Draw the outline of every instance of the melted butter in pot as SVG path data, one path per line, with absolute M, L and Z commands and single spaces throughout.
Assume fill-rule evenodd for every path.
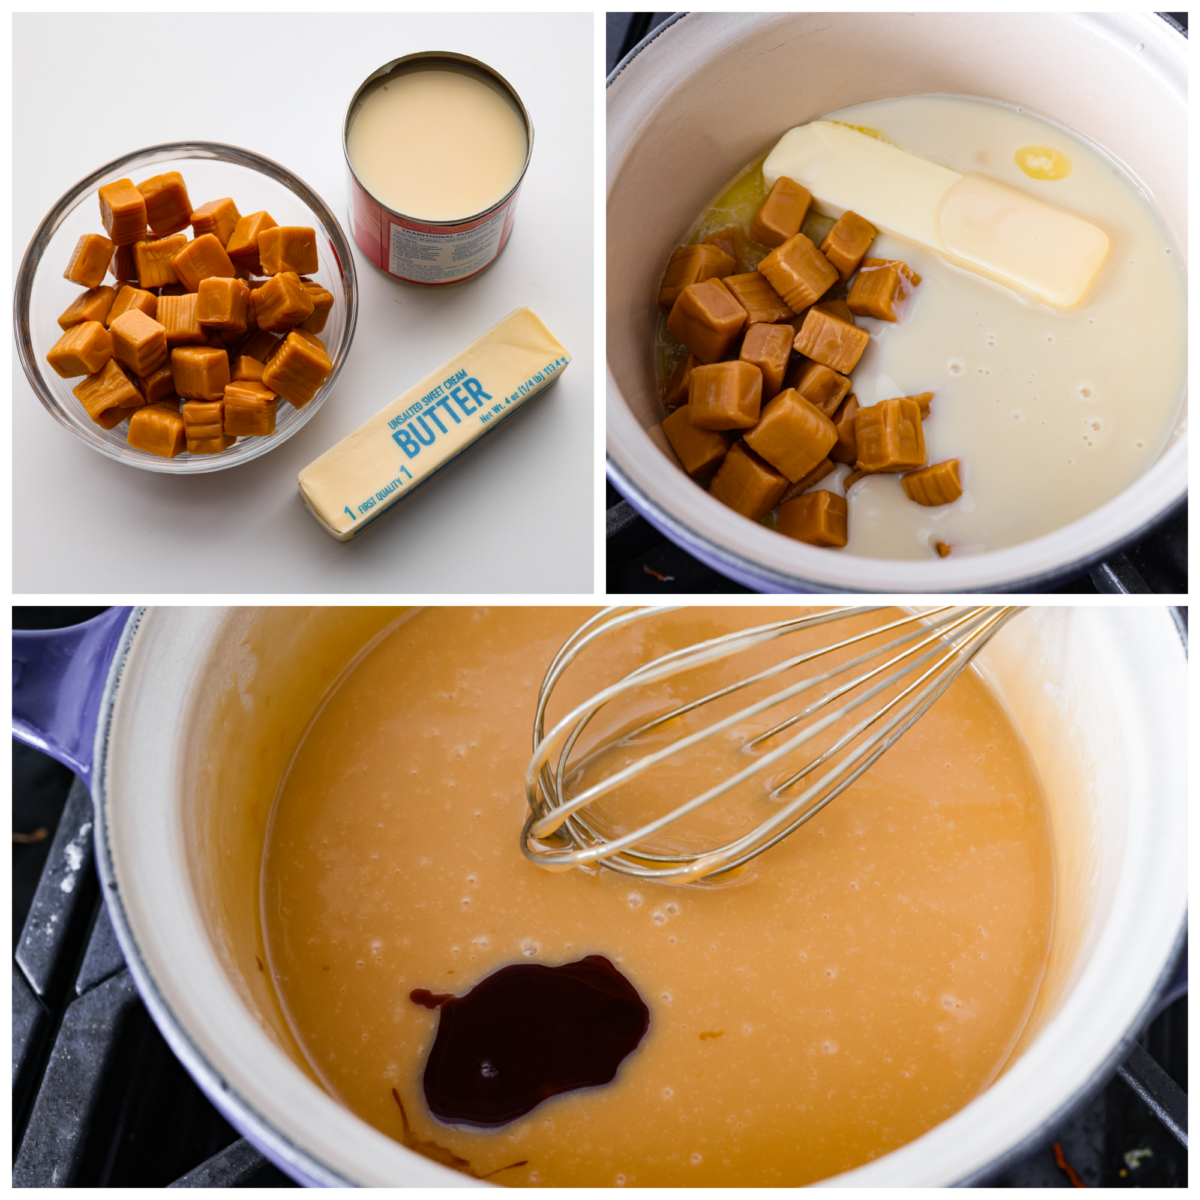
M 1043 796 L 1019 736 L 979 678 L 968 671 L 897 746 L 812 822 L 723 886 L 669 888 L 607 872 L 546 874 L 518 851 L 533 709 L 544 670 L 585 609 L 422 610 L 373 647 L 333 693 L 305 736 L 279 792 L 262 869 L 262 909 L 271 978 L 300 1046 L 327 1090 L 376 1128 L 441 1160 L 510 1185 L 798 1185 L 859 1165 L 913 1139 L 969 1102 L 1000 1074 L 1030 1012 L 1046 961 L 1053 916 L 1051 848 Z M 427 1108 L 422 1083 L 440 1015 L 410 1000 L 412 992 L 464 996 L 493 973 L 517 963 L 562 966 L 591 956 L 608 958 L 650 1009 L 648 1031 L 608 1085 L 558 1094 L 494 1131 L 442 1123 Z M 630 630 L 626 639 L 580 661 L 564 705 L 648 658 L 690 640 L 796 613 L 774 609 L 690 609 Z

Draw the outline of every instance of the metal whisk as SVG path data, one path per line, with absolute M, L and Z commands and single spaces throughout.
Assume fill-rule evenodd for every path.
M 857 633 L 837 629 L 851 618 L 880 610 L 878 606 L 838 608 L 734 632 L 670 652 L 636 669 L 571 710 L 546 734 L 543 726 L 550 697 L 572 663 L 588 647 L 634 623 L 674 610 L 671 606 L 643 609 L 609 608 L 589 619 L 565 642 L 543 679 L 534 725 L 534 750 L 525 781 L 530 813 L 520 837 L 523 851 L 533 863 L 553 871 L 597 863 L 624 874 L 677 883 L 721 876 L 750 861 L 807 822 L 850 785 L 911 727 L 1020 607 L 939 607 L 904 616 Z M 605 836 L 589 818 L 588 808 L 596 799 L 632 781 L 654 766 L 796 697 L 799 710 L 741 744 L 747 753 L 798 725 L 800 730 L 710 789 L 689 797 L 672 810 L 621 836 Z M 827 624 L 833 627 L 830 643 L 791 656 L 627 730 L 568 765 L 571 753 L 588 724 L 603 708 L 629 692 L 800 631 Z M 645 844 L 649 838 L 785 759 L 865 705 L 865 713 L 830 745 L 762 794 L 772 802 L 767 816 L 750 832 L 698 853 L 658 853 Z M 804 677 L 697 731 L 637 759 L 573 795 L 566 795 L 565 776 L 611 748 L 759 682 L 801 670 Z M 838 664 L 821 663 L 824 657 L 894 633 L 894 637 Z M 829 685 L 815 700 L 803 694 Z M 881 697 L 903 683 L 896 695 Z

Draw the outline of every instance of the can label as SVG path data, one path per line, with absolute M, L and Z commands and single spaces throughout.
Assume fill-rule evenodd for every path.
M 505 225 L 506 212 L 500 212 L 476 227 L 463 233 L 452 233 L 390 222 L 389 273 L 423 283 L 443 283 L 455 281 L 483 269 L 496 257 Z

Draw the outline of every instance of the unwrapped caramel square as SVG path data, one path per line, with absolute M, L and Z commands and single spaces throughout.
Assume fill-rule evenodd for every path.
M 677 365 L 662 390 L 661 396 L 665 409 L 672 410 L 687 403 L 691 371 L 700 363 L 694 354 L 688 353 Z
M 58 318 L 58 323 L 63 330 L 85 321 L 93 321 L 106 322 L 116 297 L 116 288 L 105 285 L 81 293 Z
M 200 281 L 213 277 L 233 278 L 235 274 L 234 268 L 219 239 L 211 233 L 206 233 L 183 246 L 169 261 L 175 271 L 179 281 L 189 292 L 198 292 Z
M 213 401 L 223 399 L 225 387 L 230 383 L 228 355 L 224 350 L 206 346 L 183 346 L 171 350 L 171 366 L 176 392 L 181 398 Z
M 230 258 L 238 267 L 257 273 L 261 273 L 261 262 L 258 243 L 259 238 L 263 231 L 276 227 L 276 223 L 267 211 L 260 211 L 240 218 L 226 245 L 226 250 Z
M 145 377 L 135 377 L 134 381 L 145 403 L 157 403 L 175 395 L 173 375 L 168 361 Z
M 243 333 L 247 330 L 247 312 L 250 302 L 250 289 L 245 282 L 237 278 L 221 277 L 210 277 L 201 281 L 197 293 L 197 318 L 202 326 L 223 331 Z
M 833 423 L 837 437 L 837 442 L 830 452 L 830 458 L 835 461 L 854 465 L 857 460 L 857 446 L 855 417 L 860 408 L 855 395 L 851 394 L 842 402 L 833 419 Z
M 760 521 L 768 515 L 778 502 L 789 484 L 787 478 L 757 456 L 742 443 L 737 443 L 728 451 L 710 487 L 710 494 L 731 508 L 754 521 Z
M 114 243 L 108 238 L 95 234 L 85 234 L 79 238 L 62 277 L 89 289 L 99 288 L 105 278 L 114 249 Z
M 295 272 L 282 272 L 271 279 L 262 287 L 251 292 L 257 324 L 260 330 L 282 332 L 291 329 L 311 315 L 315 308 L 313 298 Z
M 178 284 L 179 278 L 170 260 L 187 246 L 188 240 L 185 234 L 179 233 L 161 239 L 138 242 L 134 247 L 134 253 L 138 283 L 142 289 L 156 288 Z
M 89 376 L 73 389 L 73 393 L 81 402 L 92 420 L 106 428 L 110 429 L 127 415 L 123 410 L 138 406 L 142 403 L 141 395 L 114 359 L 110 357 L 97 372 Z M 111 416 L 118 411 L 121 415 Z
M 663 421 L 661 428 L 687 474 L 699 482 L 707 481 L 715 472 L 733 444 L 733 435 L 725 432 L 701 429 L 693 424 L 690 418 L 688 407 L 684 405 L 673 412 Z
M 731 274 L 735 268 L 734 258 L 716 245 L 702 243 L 680 247 L 673 251 L 661 283 L 658 301 L 659 307 L 665 314 L 672 310 L 679 296 L 686 287 L 714 278 L 722 278 Z
M 668 329 L 704 364 L 716 363 L 727 354 L 746 322 L 746 311 L 719 279 L 713 278 L 683 288 L 667 319 Z
M 850 389 L 851 381 L 847 376 L 823 364 L 801 358 L 799 365 L 788 372 L 785 385 L 793 387 L 826 416 L 832 417 Z
M 860 407 L 855 415 L 857 454 L 856 464 L 859 469 L 874 472 L 899 472 L 913 470 L 924 465 L 926 456 L 919 405 L 906 397 L 881 402 L 866 408 Z
M 854 278 L 846 301 L 854 314 L 892 322 L 897 321 L 902 314 L 904 303 L 921 278 L 898 260 L 887 261 L 874 259 L 864 261 Z
M 844 547 L 848 540 L 848 507 L 845 499 L 826 489 L 806 493 L 780 505 L 778 516 L 778 531 L 784 535 L 809 544 L 825 547 Z
M 735 264 L 734 270 L 737 271 L 737 265 L 743 261 L 744 235 L 740 227 L 736 225 L 730 225 L 709 235 L 702 239 L 702 244 L 715 246 L 723 251 L 733 259 Z
M 847 376 L 860 359 L 870 339 L 867 331 L 857 327 L 848 312 L 843 317 L 841 301 L 812 305 L 795 342 L 795 349 L 807 357 Z
M 305 288 L 313 299 L 314 307 L 313 313 L 302 321 L 297 327 L 307 332 L 318 334 L 322 332 L 334 304 L 334 298 L 331 292 L 319 284 L 309 281 L 304 283 Z
M 134 374 L 144 377 L 150 374 L 167 360 L 168 350 L 165 328 L 156 320 L 137 309 L 131 309 L 110 322 L 113 356 L 120 362 L 129 367 Z
M 755 366 L 761 371 L 763 379 L 762 388 L 763 402 L 769 401 L 780 392 L 792 351 L 792 331 L 789 325 L 763 324 L 749 324 L 740 350 L 739 359 Z
M 776 181 L 762 206 L 752 222 L 750 230 L 751 237 L 762 245 L 778 247 L 798 233 L 812 200 L 811 192 L 798 183 L 785 177 L 780 177 Z
M 236 436 L 266 436 L 275 432 L 278 395 L 260 383 L 234 381 L 225 389 L 224 430 L 226 434 Z
M 92 375 L 99 371 L 112 356 L 113 349 L 111 337 L 100 321 L 85 321 L 71 326 L 62 334 L 46 355 L 47 361 L 56 374 L 63 378 Z
M 138 277 L 136 258 L 136 247 L 142 243 L 138 242 L 129 245 L 115 246 L 109 265 L 109 271 L 119 284 L 136 281 Z
M 162 295 L 158 299 L 156 318 L 166 331 L 168 347 L 205 344 L 207 335 L 198 318 L 198 293 L 185 293 L 177 296 Z
M 827 457 L 837 438 L 833 423 L 792 388 L 777 395 L 764 407 L 758 424 L 744 435 L 745 443 L 792 482 L 802 479 Z
M 144 239 L 147 227 L 147 213 L 145 199 L 129 179 L 122 179 L 101 187 L 99 193 L 101 219 L 109 238 L 117 245 L 127 245 Z
M 281 339 L 266 331 L 261 329 L 248 337 L 240 348 L 240 354 L 256 359 L 265 365 L 281 344 Z
M 714 430 L 750 429 L 759 421 L 762 398 L 762 375 L 760 370 L 749 362 L 737 361 L 695 366 L 690 375 L 688 408 L 692 423 L 700 428 Z
M 745 274 L 731 275 L 722 280 L 726 287 L 747 312 L 749 324 L 772 323 L 789 320 L 794 314 L 762 274 L 756 270 Z
M 179 172 L 171 171 L 148 179 L 137 185 L 137 189 L 144 198 L 148 223 L 151 231 L 157 238 L 181 231 L 190 224 L 191 205 L 184 180 Z
M 265 364 L 259 360 L 244 354 L 237 357 L 233 364 L 231 380 L 236 381 L 261 382 Z
M 137 309 L 152 319 L 156 319 L 157 305 L 157 296 L 147 291 L 126 283 L 119 291 L 107 316 L 106 324 L 130 310 Z
M 285 271 L 290 271 L 300 275 L 317 273 L 319 266 L 319 260 L 315 229 L 308 227 L 280 226 L 276 225 L 259 232 L 258 249 L 263 271 L 268 275 L 275 275 Z
M 962 492 L 957 459 L 951 459 L 902 475 L 902 485 L 909 498 L 924 506 L 937 506 L 953 502 L 961 496 Z
M 311 400 L 332 370 L 332 363 L 322 343 L 313 335 L 292 331 L 264 368 L 262 384 L 267 388 L 299 408 Z
M 844 284 L 859 266 L 877 232 L 874 226 L 848 209 L 835 223 L 821 243 L 820 249 L 838 272 L 840 281 Z
M 216 401 L 205 401 L 191 400 L 182 405 L 180 412 L 184 420 L 185 435 L 188 441 L 220 438 L 224 436 L 224 399 Z
M 811 241 L 803 233 L 796 233 L 759 262 L 758 269 L 793 312 L 797 313 L 816 302 L 838 279 L 837 271 Z
M 184 451 L 186 442 L 183 417 L 168 404 L 150 404 L 139 409 L 131 416 L 127 442 L 132 447 L 163 457 L 172 458 Z
M 223 249 L 230 240 L 241 218 L 234 201 L 227 197 L 205 203 L 191 213 L 190 220 L 193 230 L 193 238 L 197 240 L 206 235 L 214 235 Z

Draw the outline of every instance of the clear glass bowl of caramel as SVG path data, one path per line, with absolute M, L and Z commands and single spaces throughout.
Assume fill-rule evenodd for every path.
M 279 164 L 240 147 L 208 142 L 179 142 L 148 147 L 112 161 L 80 181 L 57 202 L 43 220 L 27 250 L 18 276 L 14 299 L 15 345 L 31 387 L 51 416 L 96 450 L 129 465 L 160 472 L 184 474 L 223 470 L 261 456 L 288 439 L 313 417 L 335 385 L 353 339 L 357 314 L 357 286 L 350 243 L 329 206 L 306 183 Z M 320 266 L 312 277 L 333 295 L 334 303 L 321 336 L 334 367 L 312 400 L 299 409 L 280 399 L 274 434 L 243 438 L 221 453 L 162 458 L 127 445 L 127 420 L 108 432 L 92 420 L 71 389 L 82 380 L 60 378 L 48 365 L 45 356 L 62 332 L 56 320 L 83 289 L 62 277 L 76 243 L 83 233 L 103 233 L 97 192 L 104 184 L 127 177 L 138 183 L 146 178 L 172 170 L 181 172 L 194 205 L 229 196 L 243 215 L 266 209 L 279 225 L 311 226 L 316 232 Z

